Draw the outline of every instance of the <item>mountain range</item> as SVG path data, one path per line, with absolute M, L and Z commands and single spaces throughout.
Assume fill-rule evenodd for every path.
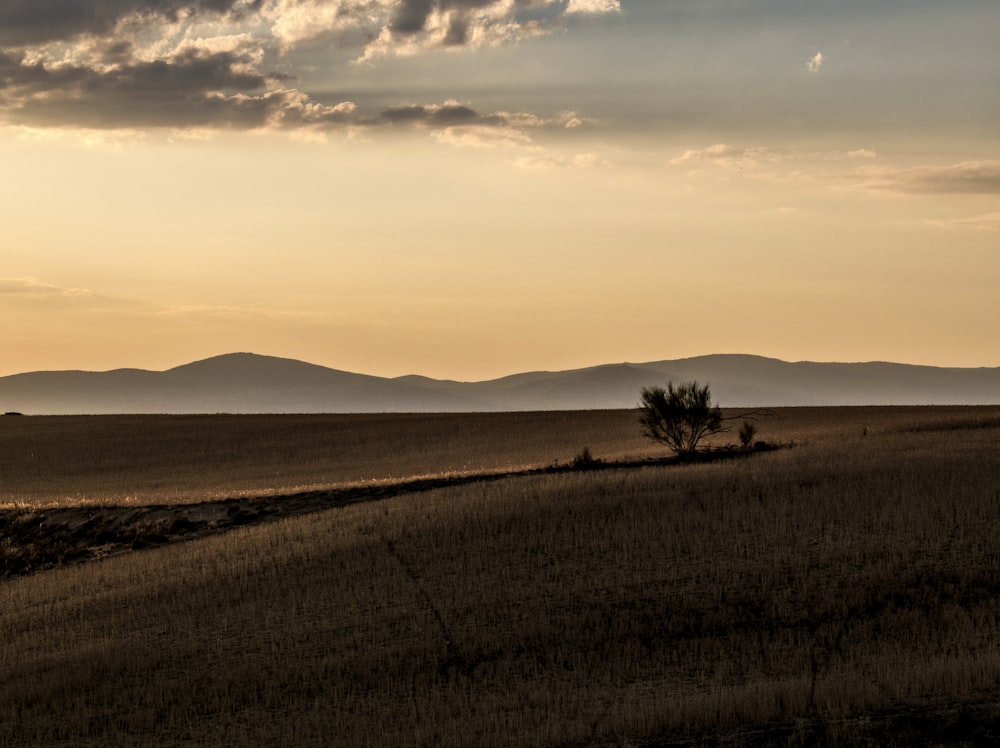
M 946 368 L 879 362 L 857 363 L 788 362 L 752 355 L 723 354 L 637 364 L 623 363 L 552 372 L 527 372 L 481 382 L 439 380 L 414 375 L 386 378 L 342 371 L 296 360 L 235 352 L 161 371 L 122 369 L 103 372 L 71 371 L 40 371 L 0 377 L 0 411 L 30 414 L 461 412 L 537 410 L 614 409 L 636 407 L 642 386 L 695 380 L 710 385 L 714 401 L 723 406 L 753 407 L 846 405 L 1000 404 L 1000 368 Z

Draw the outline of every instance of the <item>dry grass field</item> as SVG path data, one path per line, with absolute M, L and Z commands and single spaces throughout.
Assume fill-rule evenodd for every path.
M 1000 741 L 1000 408 L 840 408 L 780 410 L 758 424 L 760 438 L 785 448 L 719 462 L 514 475 L 452 485 L 425 483 L 384 498 L 259 523 L 0 581 L 0 745 L 72 746 L 95 745 L 597 746 L 602 745 L 993 745 Z M 8 521 L 62 511 L 100 511 L 155 503 L 202 512 L 204 500 L 324 490 L 569 463 L 584 446 L 605 462 L 646 459 L 659 451 L 640 436 L 635 412 L 444 416 L 35 418 L 0 419 L 0 495 Z
M 658 453 L 640 434 L 634 414 L 624 411 L 584 411 L 550 413 L 251 416 L 115 416 L 7 418 L 0 420 L 0 504 L 65 505 L 83 502 L 119 504 L 181 503 L 252 494 L 281 494 L 315 488 L 404 479 L 420 475 L 439 475 L 526 468 L 572 459 L 585 445 L 606 458 Z

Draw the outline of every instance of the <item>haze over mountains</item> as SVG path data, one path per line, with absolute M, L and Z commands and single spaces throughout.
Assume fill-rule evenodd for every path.
M 620 363 L 556 372 L 528 372 L 482 382 L 436 380 L 415 375 L 385 378 L 341 371 L 295 360 L 235 352 L 159 372 L 127 368 L 104 372 L 64 371 L 27 373 L 0 377 L 0 411 L 34 414 L 452 412 L 635 408 L 642 386 L 694 380 L 711 385 L 713 399 L 722 406 L 740 406 L 1000 404 L 1000 367 L 969 369 L 931 367 L 889 363 L 792 363 L 751 355 L 714 355 L 638 364 Z

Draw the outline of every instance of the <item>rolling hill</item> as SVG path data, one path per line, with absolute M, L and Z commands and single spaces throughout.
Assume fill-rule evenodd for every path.
M 121 369 L 104 372 L 70 371 L 33 372 L 0 377 L 0 411 L 32 414 L 184 413 L 459 412 L 627 408 L 636 406 L 641 386 L 693 380 L 710 384 L 714 398 L 722 406 L 903 405 L 1000 404 L 1000 368 L 944 368 L 880 362 L 856 363 L 787 362 L 758 356 L 725 354 L 637 364 L 611 364 L 557 372 L 529 372 L 481 382 L 439 380 L 413 375 L 393 379 L 347 372 L 298 361 L 248 353 L 231 353 L 161 371 Z

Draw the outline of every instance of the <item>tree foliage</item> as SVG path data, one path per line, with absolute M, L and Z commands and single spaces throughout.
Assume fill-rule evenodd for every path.
M 696 381 L 674 386 L 671 381 L 666 389 L 658 386 L 644 387 L 641 392 L 640 409 L 640 422 L 644 427 L 644 433 L 652 439 L 666 445 L 679 455 L 687 457 L 696 454 L 703 439 L 711 435 L 730 430 L 725 424 L 720 407 L 711 405 L 710 386 L 700 386 Z

